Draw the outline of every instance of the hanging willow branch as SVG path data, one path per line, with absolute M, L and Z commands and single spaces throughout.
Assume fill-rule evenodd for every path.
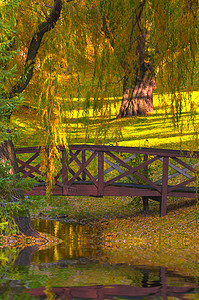
M 51 13 L 45 22 L 41 23 L 38 27 L 37 31 L 32 38 L 28 51 L 27 57 L 26 59 L 24 71 L 20 79 L 16 85 L 12 87 L 12 89 L 8 97 L 6 97 L 10 99 L 16 96 L 24 90 L 27 86 L 31 79 L 33 75 L 33 71 L 35 64 L 35 59 L 43 37 L 46 32 L 48 32 L 55 27 L 56 22 L 59 20 L 62 7 L 62 1 L 60 0 L 55 0 L 53 8 Z M 66 2 L 70 2 L 72 0 L 70 0 Z

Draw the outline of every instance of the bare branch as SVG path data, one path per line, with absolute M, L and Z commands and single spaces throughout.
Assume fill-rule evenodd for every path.
M 42 9 L 41 10 L 43 13 L 47 21 L 48 17 L 48 16 L 46 12 Z
M 138 17 L 135 9 L 136 20 L 133 26 L 132 27 L 130 37 L 130 41 L 129 52 L 131 51 L 132 47 L 132 42 L 133 32 L 136 25 L 137 24 L 138 24 L 140 31 L 141 29 L 139 25 L 139 22 L 144 8 L 146 1 L 147 0 L 144 0 L 141 5 L 141 8 L 139 12 Z M 141 33 L 142 35 L 142 30 Z
M 31 79 L 33 75 L 33 71 L 35 64 L 35 59 L 39 49 L 43 37 L 46 32 L 48 32 L 55 27 L 56 22 L 59 20 L 62 7 L 62 1 L 60 0 L 55 0 L 53 8 L 51 12 L 46 21 L 42 23 L 38 26 L 38 30 L 34 35 L 29 46 L 23 74 L 20 79 L 18 83 L 12 88 L 12 90 L 7 98 L 11 98 L 22 92 L 27 86 Z M 71 1 L 66 1 L 69 2 Z

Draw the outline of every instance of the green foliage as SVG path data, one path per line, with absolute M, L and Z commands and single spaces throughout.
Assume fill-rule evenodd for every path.
M 31 215 L 34 215 L 32 216 L 37 217 L 41 215 L 44 215 L 50 212 L 52 208 L 51 203 L 52 199 L 51 198 L 50 196 L 48 200 L 46 196 L 32 196 L 26 199 L 29 199 L 29 207 Z M 52 200 L 54 201 L 56 200 L 54 199 Z M 56 215 L 56 214 L 57 213 L 53 214 Z M 58 204 L 59 206 L 59 203 Z
M 11 198 L 13 194 L 14 195 L 20 192 L 21 191 L 26 191 L 35 185 L 35 180 L 30 178 L 24 178 L 19 180 L 18 176 L 19 175 L 10 173 L 10 169 L 11 169 L 10 165 L 8 163 L 2 164 L 4 163 L 0 163 L 0 193 L 1 197 L 6 198 Z
M 14 270 L 11 271 L 11 269 L 13 269 L 13 264 L 19 253 L 19 249 L 13 248 L 3 248 L 5 249 L 0 248 L 0 271 L 2 275 L 4 273 L 5 276 L 9 276 L 7 275 Z M 11 267 L 12 265 L 12 268 Z
M 9 0 L 0 2 L 0 28 L 1 32 L 0 39 L 0 144 L 16 137 L 19 133 L 16 128 L 10 122 L 10 114 L 22 103 L 23 99 L 21 94 L 14 97 L 9 96 L 12 89 L 13 83 L 15 79 L 17 71 L 17 66 L 14 58 L 19 54 L 19 50 L 17 46 L 16 38 L 17 32 L 16 27 L 17 23 L 15 10 L 16 11 L 21 0 Z M 14 221 L 14 216 L 27 214 L 27 209 L 25 201 L 22 196 L 22 191 L 26 190 L 30 185 L 30 180 L 20 180 L 16 174 L 12 174 L 10 162 L 5 162 L 5 156 L 0 162 L 0 234 L 10 235 L 19 231 Z
M 14 57 L 20 53 L 16 46 L 16 40 L 15 35 L 17 34 L 16 27 L 16 18 L 15 11 L 19 4 L 20 0 L 10 0 L 8 1 L 4 1 L 0 3 L 0 28 L 1 32 L 0 39 L 0 101 L 1 117 L 4 116 L 4 117 L 8 115 L 21 103 L 22 99 L 21 95 L 10 99 L 8 93 L 12 85 L 11 81 L 15 78 L 17 70 L 16 62 L 14 64 Z
M 21 105 L 23 98 L 21 94 L 15 97 L 10 99 L 9 95 L 9 91 L 12 85 L 11 81 L 16 77 L 17 67 L 15 63 L 13 63 L 15 57 L 19 52 L 15 45 L 16 43 L 15 37 L 16 33 L 16 20 L 14 12 L 18 5 L 21 0 L 11 0 L 9 1 L 4 1 L 0 3 L 0 29 L 1 33 L 0 38 L 0 143 L 4 141 L 15 137 L 18 133 L 15 127 L 12 126 L 10 122 L 9 117 L 13 110 L 17 108 L 20 103 Z
M 29 206 L 29 199 L 25 197 L 26 198 L 21 198 L 21 193 L 31 188 L 35 183 L 35 181 L 31 179 L 25 179 L 19 180 L 16 174 L 10 174 L 10 167 L 9 163 L 5 164 L 0 163 L 0 234 L 10 235 L 19 231 L 14 221 L 14 217 L 23 215 L 27 215 Z

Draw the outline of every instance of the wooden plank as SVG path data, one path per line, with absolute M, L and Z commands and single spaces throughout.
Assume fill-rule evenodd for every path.
M 196 172 L 195 168 L 199 163 L 198 161 L 195 165 L 189 165 L 180 159 L 182 157 L 190 157 L 190 152 L 186 151 L 131 147 L 104 146 L 94 145 L 72 145 L 70 148 L 70 160 L 67 162 L 64 152 L 64 147 L 59 147 L 62 152 L 62 167 L 61 171 L 63 180 L 63 183 L 58 181 L 60 173 L 56 176 L 53 191 L 53 195 L 72 195 L 77 196 L 81 195 L 106 196 L 142 196 L 144 208 L 148 209 L 148 198 L 157 199 L 161 197 L 161 208 L 160 212 L 161 216 L 166 215 L 167 196 L 194 198 L 196 194 L 195 188 L 187 187 L 187 185 L 195 181 L 195 177 L 187 173 L 187 171 Z M 21 164 L 20 169 L 23 177 L 37 177 L 32 173 L 42 174 L 39 170 L 40 164 L 33 166 L 31 164 L 39 155 L 40 150 L 36 147 L 23 148 L 18 149 L 17 153 L 21 154 L 26 153 L 34 153 L 28 160 L 24 162 L 20 159 L 17 160 Z M 148 166 L 157 160 L 163 161 L 162 188 L 156 182 L 152 182 L 148 177 Z M 134 177 L 130 174 L 133 173 L 144 181 L 147 185 L 134 185 L 115 182 L 127 176 L 134 180 Z M 98 176 L 95 178 L 87 169 L 87 167 L 97 154 L 98 152 Z M 180 174 L 189 179 L 174 186 L 168 186 L 168 180 Z M 39 185 L 26 193 L 30 195 L 45 195 L 46 191 L 46 186 Z M 144 162 L 134 167 L 128 165 L 128 160 L 135 158 L 137 154 L 144 154 Z M 121 173 L 104 183 L 104 175 L 114 170 Z M 79 169 L 76 173 L 68 165 L 74 161 L 79 165 Z M 120 152 L 130 154 L 130 156 L 122 160 L 115 154 Z M 185 168 L 182 169 L 169 161 L 169 157 Z M 86 160 L 85 151 L 93 151 L 92 155 Z M 168 169 L 169 167 L 176 171 L 175 173 L 168 175 Z M 199 158 L 199 152 L 193 152 L 192 157 Z M 104 161 L 111 167 L 104 171 Z M 86 175 L 90 178 L 91 182 L 85 185 Z M 104 153 L 111 157 L 114 161 L 104 157 Z M 72 174 L 72 178 L 68 181 L 68 172 Z M 138 172 L 143 168 L 144 170 L 144 175 Z M 82 150 L 81 159 L 77 157 Z M 77 183 L 76 180 L 81 180 L 83 183 Z M 78 176 L 82 173 L 82 179 Z M 154 157 L 148 160 L 149 156 Z M 128 171 L 123 170 L 122 166 Z
M 96 186 L 97 186 L 97 182 L 90 172 L 86 169 L 86 167 L 83 168 L 84 171 Z M 98 153 L 93 153 L 94 155 L 92 158 L 92 154 L 90 157 L 87 162 L 84 163 L 84 165 L 86 164 L 88 165 L 93 159 L 97 154 Z M 74 157 L 74 159 L 80 167 L 82 167 L 82 163 L 80 161 L 77 157 Z M 75 177 L 76 177 L 76 173 L 75 172 L 74 177 L 69 181 L 69 185 L 70 185 L 74 182 L 73 178 Z M 78 176 L 77 178 L 79 178 Z
M 61 159 L 62 167 L 61 172 L 62 172 L 63 188 L 62 194 L 65 195 L 67 195 L 68 191 L 68 168 L 67 159 L 68 161 L 67 153 L 66 151 L 62 151 L 62 155 Z
M 58 186 L 62 188 L 63 188 L 63 183 L 57 180 L 55 180 L 55 187 L 57 185 Z
M 133 167 L 128 166 L 128 168 L 129 170 L 124 173 L 117 176 L 110 180 L 105 183 L 105 186 L 109 185 L 118 180 L 132 173 L 134 173 L 138 170 L 145 167 L 147 165 L 159 159 L 159 157 L 157 156 L 151 159 L 146 162 L 144 162 L 137 166 L 132 168 Z
M 163 160 L 163 178 L 162 183 L 163 181 L 162 188 L 162 194 L 160 208 L 160 216 L 164 216 L 166 215 L 167 201 L 167 197 L 168 181 L 168 169 L 169 159 L 168 157 L 164 157 Z
M 189 151 L 181 150 L 160 149 L 152 148 L 131 147 L 119 146 L 113 146 L 97 145 L 93 145 L 83 144 L 81 145 L 72 145 L 68 147 L 72 150 L 77 150 L 77 149 L 81 150 L 83 149 L 95 151 L 113 152 L 132 153 L 155 155 L 169 157 L 190 157 L 199 158 L 199 151 L 193 151 L 191 154 Z
M 106 158 L 104 158 L 104 161 L 112 167 L 107 169 L 104 172 L 104 174 L 108 174 L 109 173 L 113 170 L 115 169 L 116 170 L 120 173 L 122 174 L 126 172 L 118 166 L 120 165 L 119 163 L 115 164 Z M 127 177 L 134 182 L 137 183 L 137 180 L 131 176 L 129 174 Z M 123 162 L 127 162 L 131 159 L 126 160 L 128 159 L 125 160 L 124 158 Z M 134 156 L 135 158 L 135 155 L 130 156 L 132 157 Z
M 173 178 L 179 175 L 180 174 L 181 174 L 188 178 L 192 178 L 194 176 L 189 175 L 191 174 L 185 173 L 189 170 L 187 168 L 183 169 L 181 169 L 170 162 L 169 163 L 169 167 L 170 167 L 175 170 L 178 171 L 174 173 L 169 175 L 168 178 L 169 179 Z M 163 180 L 159 180 L 154 183 L 159 183 Z M 161 159 L 159 160 L 163 162 L 163 158 L 159 158 Z
M 28 165 L 40 155 L 40 153 L 36 152 L 38 153 L 36 153 L 32 156 L 26 161 L 25 162 L 21 160 L 18 158 L 17 157 L 17 162 L 21 164 L 20 168 L 19 166 L 20 172 L 22 172 L 26 166 L 24 165 L 28 164 Z
M 41 153 L 40 152 L 41 147 L 25 147 L 21 148 L 17 148 L 16 150 L 16 154 L 20 154 L 31 153 L 37 152 Z
M 74 159 L 73 157 L 76 156 L 77 158 L 77 156 L 81 151 L 82 150 L 78 150 L 74 153 L 71 151 L 69 151 L 69 152 L 71 156 L 68 162 L 68 164 L 69 166 Z
M 120 173 L 124 173 L 125 171 L 118 166 L 122 165 L 119 163 L 115 164 L 105 157 L 104 156 L 104 161 L 111 166 L 111 167 L 107 169 L 104 171 L 104 175 L 108 174 L 109 173 L 114 170 L 116 170 Z M 132 159 L 136 157 L 136 155 L 135 154 L 131 155 L 131 156 L 124 159 L 123 162 L 127 162 Z M 136 183 L 137 183 L 137 180 L 131 176 L 130 175 L 126 176 L 132 181 Z M 98 179 L 98 175 L 97 175 L 93 177 L 96 179 Z M 92 152 L 93 154 L 93 151 L 89 151 Z
M 143 204 L 143 211 L 146 212 L 148 211 L 149 207 L 149 198 L 145 196 L 143 198 L 142 196 Z M 148 165 L 147 165 L 143 168 L 144 170 L 144 174 L 146 178 L 148 175 Z M 144 161 L 145 163 L 148 159 L 148 154 L 145 154 L 144 157 Z
M 144 168 L 143 167 L 144 171 L 145 176 L 148 176 L 148 165 L 147 164 Z M 146 162 L 148 161 L 148 154 L 145 154 L 144 157 L 143 161 Z
M 135 176 L 136 175 L 141 179 L 147 183 L 152 187 L 160 192 L 161 192 L 161 187 L 157 185 L 150 180 L 146 177 L 140 173 L 139 172 L 135 172 Z
M 41 174 L 40 170 L 39 172 L 40 164 L 35 165 L 37 166 L 31 167 L 32 168 L 20 177 L 22 178 L 31 177 L 29 176 L 33 174 L 31 173 L 36 173 L 40 175 L 41 175 Z M 34 174 L 33 176 L 35 177 Z
M 153 295 L 153 298 L 156 294 L 157 296 L 160 292 L 160 286 L 150 287 L 137 287 L 125 285 L 112 285 L 108 286 L 103 286 L 102 288 L 104 296 L 105 297 L 99 300 L 111 299 L 115 299 L 117 297 L 123 297 L 128 299 L 130 296 L 130 299 L 132 299 L 131 297 L 137 297 L 138 300 L 141 296 L 142 297 L 141 300 L 145 296 Z
M 97 194 L 97 187 L 95 185 L 91 184 L 89 185 L 81 184 L 77 183 L 79 184 L 74 183 L 71 187 L 68 188 L 68 192 L 67 195 L 70 196 L 95 196 L 96 198 Z
M 129 153 L 142 154 L 155 155 L 171 157 L 190 157 L 199 158 L 199 151 L 194 151 L 190 153 L 189 151 L 181 150 L 158 149 L 154 148 L 129 147 L 121 146 L 117 146 L 93 145 L 84 144 L 80 145 L 70 145 L 69 148 L 71 150 L 76 150 L 80 151 L 84 150 L 101 151 L 108 152 L 106 151 L 115 152 Z M 40 152 L 40 147 L 25 147 L 21 148 L 17 148 L 16 150 L 16 154 L 20 154 L 36 152 Z M 61 151 L 65 148 L 61 146 L 59 147 Z
M 178 158 L 176 157 L 172 157 L 172 159 L 178 163 L 186 168 L 192 172 L 195 173 L 195 169 L 191 166 L 187 164 Z
M 171 191 L 173 192 L 168 192 L 168 197 L 180 197 L 194 199 L 195 201 L 196 197 L 196 192 L 179 191 Z M 199 193 L 198 195 L 198 200 L 199 198 Z
M 25 162 L 18 158 L 17 157 L 17 162 L 21 164 L 21 166 L 19 168 L 22 173 L 25 168 L 26 168 L 30 169 L 34 167 L 35 166 L 30 165 L 29 163 Z
M 95 179 L 86 168 L 91 161 L 93 160 L 97 153 L 95 151 L 84 164 L 81 164 L 81 163 L 77 157 L 73 156 L 74 160 L 77 162 L 80 167 L 80 168 L 73 177 L 69 181 L 69 185 L 73 185 L 72 184 L 82 172 L 84 170 L 88 176 L 97 187 L 97 183 Z M 72 152 L 71 155 L 72 157 Z
M 38 186 L 40 187 L 35 187 L 31 190 L 30 191 L 26 191 L 25 195 L 46 195 L 46 186 Z M 62 187 L 55 186 L 54 188 L 53 186 L 52 194 L 57 196 L 62 195 Z
M 169 179 L 173 178 L 179 175 L 179 173 L 177 172 L 174 173 L 168 176 Z M 191 165 L 193 169 L 194 168 L 195 169 L 199 164 L 199 162 L 193 165 Z M 183 170 L 183 172 L 187 172 L 188 170 L 189 169 L 185 168 L 181 170 Z M 186 177 L 190 178 L 187 176 L 186 176 Z
M 103 196 L 104 182 L 104 152 L 98 152 L 98 188 L 97 195 L 99 196 Z
M 68 170 L 71 174 L 72 175 L 74 176 L 76 174 L 74 170 L 73 172 L 73 170 L 71 167 L 70 168 L 68 164 Z M 82 179 L 78 176 L 77 179 L 80 180 Z
M 178 184 L 172 187 L 168 188 L 168 192 L 174 191 L 175 190 L 181 187 L 185 186 L 190 183 L 196 180 L 195 179 L 194 177 L 190 179 L 180 183 L 181 184 Z
M 128 196 L 132 197 L 135 196 L 139 196 L 143 197 L 145 196 L 150 197 L 154 196 L 155 197 L 160 197 L 160 193 L 159 192 L 155 190 L 151 190 L 142 188 L 135 188 L 123 186 L 112 185 L 104 188 L 104 196 Z
M 143 211 L 146 212 L 148 211 L 149 203 L 148 199 L 149 201 L 149 198 L 145 196 L 142 196 L 143 200 Z
M 108 155 L 116 161 L 117 161 L 118 164 L 124 167 L 129 170 L 129 169 L 133 168 L 127 164 L 125 163 L 127 162 L 125 162 L 118 157 L 114 154 L 110 152 L 106 152 L 107 156 Z
M 71 299 L 76 299 L 76 298 L 84 300 L 83 299 L 89 300 L 90 298 L 91 300 L 96 299 L 104 300 L 104 296 L 103 298 L 99 298 L 99 287 L 92 286 L 90 287 L 84 286 L 80 286 L 78 287 L 71 287 L 70 290 Z M 101 290 L 101 287 L 100 288 Z
M 86 156 L 85 152 L 87 151 L 83 150 L 82 151 L 82 164 L 84 164 L 86 160 Z M 86 178 L 86 174 L 84 170 L 82 173 L 82 180 L 84 180 L 85 182 Z
M 56 299 L 65 299 L 70 300 L 75 299 L 96 300 L 100 300 L 127 299 L 168 299 L 172 298 L 184 300 L 186 299 L 190 299 L 190 297 L 186 298 L 186 294 L 192 295 L 192 294 L 196 295 L 199 291 L 199 286 L 196 286 L 196 284 L 190 284 L 191 286 L 182 287 L 170 286 L 166 283 L 166 277 L 165 280 L 160 277 L 160 282 L 163 284 L 150 287 L 137 287 L 130 285 L 124 285 L 120 284 L 108 285 L 83 286 L 65 287 L 51 287 L 50 292 L 55 295 Z M 29 295 L 37 298 L 42 299 L 46 298 L 46 287 L 41 287 L 37 288 L 29 289 L 25 292 Z
M 121 164 L 119 163 L 115 164 L 108 159 L 106 158 L 104 158 L 105 162 L 111 166 L 111 167 L 105 170 L 104 174 L 107 174 L 115 169 L 119 171 L 119 172 L 124 171 L 120 168 L 118 168 Z M 125 163 L 131 160 L 132 159 L 133 159 L 137 156 L 134 154 L 132 155 L 131 155 L 128 157 L 124 159 L 123 160 L 124 164 Z
M 176 166 L 171 163 L 169 163 L 169 167 L 170 167 L 178 172 L 178 174 L 182 174 L 184 176 L 188 178 L 192 178 L 194 176 L 189 175 L 191 174 L 186 173 L 186 171 L 184 171 L 185 169 L 181 169 L 180 168 Z M 186 169 L 186 170 L 188 169 L 186 167 Z

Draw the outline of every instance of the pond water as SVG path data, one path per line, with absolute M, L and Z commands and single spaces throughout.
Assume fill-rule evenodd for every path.
M 167 270 L 164 266 L 154 267 L 150 267 L 120 263 L 110 263 L 104 258 L 103 247 L 103 241 L 100 228 L 86 225 L 70 225 L 54 221 L 42 220 L 33 221 L 34 225 L 39 231 L 48 233 L 62 239 L 62 243 L 48 249 L 38 250 L 36 246 L 31 246 L 21 251 L 12 252 L 8 249 L 4 249 L 4 260 L 0 260 L 0 299 L 68 299 L 72 300 L 89 299 L 103 300 L 108 299 L 172 299 L 199 299 L 199 291 L 198 284 L 193 276 L 187 276 Z

